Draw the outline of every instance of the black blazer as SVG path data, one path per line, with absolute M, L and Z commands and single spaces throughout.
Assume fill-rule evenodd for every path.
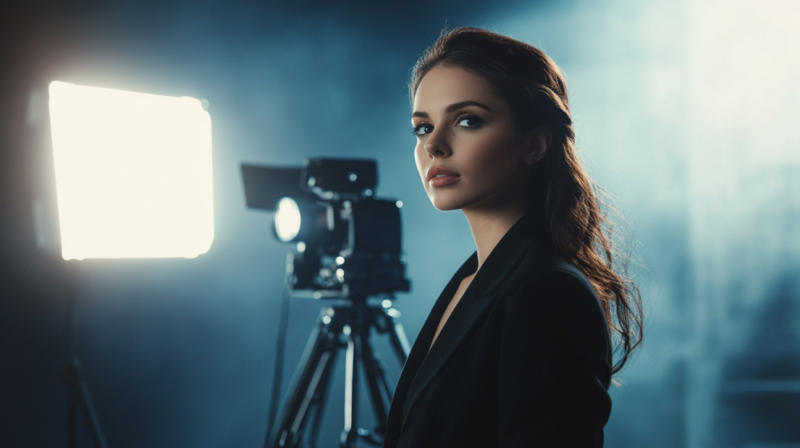
M 439 322 L 462 279 L 477 270 L 477 257 L 474 253 L 454 275 L 434 305 L 414 344 L 400 376 L 388 418 L 384 448 L 464 447 L 603 447 L 603 429 L 611 411 L 611 401 L 607 392 L 611 376 L 612 351 L 608 328 L 602 308 L 592 286 L 580 270 L 555 254 L 549 234 L 541 220 L 527 214 L 510 229 L 487 258 L 428 352 Z

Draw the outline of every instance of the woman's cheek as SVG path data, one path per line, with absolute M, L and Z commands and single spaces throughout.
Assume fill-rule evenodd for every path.
M 421 154 L 419 145 L 415 148 L 414 157 L 416 166 L 422 182 L 424 189 L 426 186 L 426 178 L 425 180 L 426 174 L 422 171 L 424 171 L 422 164 Z

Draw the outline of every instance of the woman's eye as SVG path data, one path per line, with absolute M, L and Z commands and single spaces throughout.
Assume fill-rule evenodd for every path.
M 483 120 L 477 116 L 473 115 L 462 115 L 457 120 L 457 126 L 468 128 L 476 128 L 483 124 Z
M 433 126 L 427 123 L 421 123 L 413 128 L 412 131 L 413 134 L 418 136 L 423 135 L 430 134 L 433 130 Z

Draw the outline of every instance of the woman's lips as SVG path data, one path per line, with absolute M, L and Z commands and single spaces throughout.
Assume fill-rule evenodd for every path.
M 428 181 L 431 186 L 436 188 L 446 186 L 458 181 L 461 178 L 458 176 L 448 176 L 445 175 L 441 176 L 433 177 Z
M 431 186 L 436 188 L 446 186 L 458 181 L 460 179 L 460 175 L 454 171 L 442 166 L 433 166 L 428 170 L 427 175 L 428 181 Z

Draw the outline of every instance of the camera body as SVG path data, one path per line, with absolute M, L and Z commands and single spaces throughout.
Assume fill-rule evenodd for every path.
M 400 209 L 402 205 L 400 201 L 374 198 L 377 183 L 377 168 L 375 160 L 313 158 L 302 168 L 282 168 L 241 165 L 248 207 L 275 211 L 274 237 L 283 242 L 296 243 L 297 250 L 290 255 L 287 271 L 292 289 L 313 291 L 315 297 L 372 296 L 410 290 L 410 283 L 405 277 L 405 267 L 401 260 L 402 244 Z

